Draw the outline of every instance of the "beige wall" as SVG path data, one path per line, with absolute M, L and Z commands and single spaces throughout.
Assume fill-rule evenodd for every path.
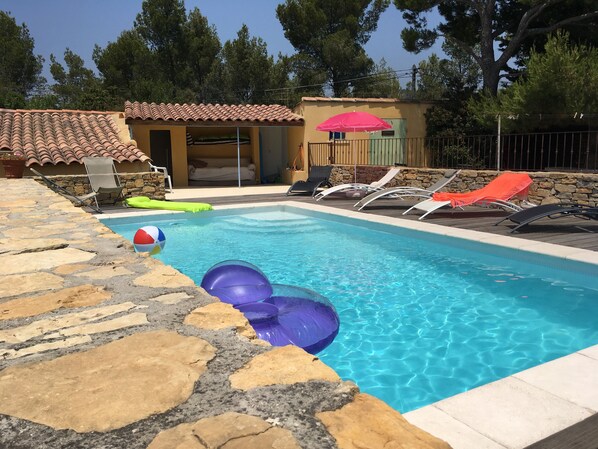
M 188 185 L 187 162 L 186 126 L 178 125 L 142 125 L 136 124 L 131 126 L 133 137 L 139 149 L 151 158 L 150 143 L 150 131 L 155 130 L 163 130 L 170 131 L 171 142 L 172 164 L 173 175 L 172 179 L 174 186 L 183 187 Z
M 307 143 L 328 142 L 328 132 L 316 131 L 316 126 L 334 115 L 354 111 L 368 112 L 383 119 L 406 119 L 407 138 L 426 136 L 425 112 L 433 103 L 415 102 L 407 102 L 391 99 L 318 99 L 312 100 L 304 99 L 293 111 L 303 117 L 305 122 L 303 139 L 304 143 L 304 160 L 307 161 Z M 369 133 L 352 133 L 347 139 L 369 139 Z
M 304 138 L 305 127 L 301 126 L 288 127 L 287 138 L 287 159 L 290 166 L 295 166 L 298 170 L 292 170 L 288 168 L 283 173 L 283 182 L 287 184 L 292 184 L 299 180 L 305 180 L 307 176 L 306 166 L 307 168 L 306 150 L 307 144 Z M 300 144 L 303 148 L 302 157 L 298 157 L 298 155 Z

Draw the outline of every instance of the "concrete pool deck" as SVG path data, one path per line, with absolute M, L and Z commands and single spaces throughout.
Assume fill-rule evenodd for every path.
M 0 295 L 0 336 L 1 367 L 0 381 L 0 431 L 0 444 L 28 447 L 174 447 L 174 441 L 207 441 L 216 429 L 251 428 L 239 447 L 272 447 L 275 439 L 281 447 L 329 448 L 372 447 L 446 447 L 440 441 L 411 430 L 401 436 L 391 429 L 403 425 L 400 419 L 377 402 L 369 403 L 350 384 L 341 382 L 323 365 L 305 378 L 289 376 L 286 380 L 275 376 L 277 350 L 259 346 L 242 318 L 211 309 L 220 305 L 176 271 L 131 252 L 129 244 L 60 197 L 25 180 L 0 181 L 4 195 L 0 199 L 0 276 L 5 290 Z M 598 409 L 598 345 L 404 415 L 407 420 L 450 443 L 453 448 L 521 448 L 595 415 Z M 223 208 L 228 198 L 247 196 L 270 197 L 283 194 L 288 187 L 280 185 L 217 189 L 177 189 L 168 199 L 192 199 L 221 198 L 217 208 Z M 547 245 L 540 249 L 578 260 L 595 259 L 596 252 Z M 173 373 L 159 372 L 153 377 L 143 360 L 164 358 L 170 362 L 162 369 L 173 369 Z M 122 400 L 112 407 L 101 401 L 103 392 L 117 385 Z M 141 359 L 135 370 L 120 371 L 112 362 L 121 353 L 124 366 L 132 359 Z M 67 368 L 94 360 L 104 363 L 75 374 Z M 207 328 L 205 316 L 217 317 L 225 323 L 222 329 Z M 413 225 L 452 234 L 445 226 L 409 221 Z M 317 358 L 299 359 L 288 364 L 289 368 L 317 364 Z M 395 222 L 390 218 L 359 213 L 359 218 Z M 539 247 L 540 243 L 511 238 L 513 244 Z M 303 203 L 296 206 L 328 210 L 334 207 Z M 505 237 L 484 235 L 480 238 L 505 242 Z M 113 215 L 148 213 L 121 209 Z M 143 397 L 160 396 L 159 406 Z M 98 385 L 97 370 L 108 382 Z M 230 443 L 241 437 L 221 434 Z M 134 396 L 139 387 L 152 393 Z M 139 405 L 126 414 L 130 401 Z M 165 391 L 152 389 L 158 381 Z M 24 396 L 13 403 L 5 398 Z M 472 239 L 482 233 L 466 232 Z M 192 361 L 183 357 L 185 353 L 193 354 Z M 54 292 L 68 290 L 62 298 Z M 158 346 L 159 354 L 148 350 Z M 28 382 L 39 385 L 25 388 Z M 48 302 L 57 306 L 48 310 Z

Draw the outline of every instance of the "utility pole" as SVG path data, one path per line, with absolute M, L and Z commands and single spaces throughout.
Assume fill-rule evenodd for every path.
M 413 65 L 412 68 L 412 95 L 413 99 L 415 99 L 417 87 L 416 89 L 416 79 L 417 69 L 416 65 Z

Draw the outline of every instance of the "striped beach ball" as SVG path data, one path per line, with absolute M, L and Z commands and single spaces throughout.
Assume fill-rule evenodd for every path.
M 155 226 L 146 226 L 137 230 L 132 241 L 137 252 L 147 252 L 153 255 L 157 254 L 165 247 L 165 236 L 161 229 Z

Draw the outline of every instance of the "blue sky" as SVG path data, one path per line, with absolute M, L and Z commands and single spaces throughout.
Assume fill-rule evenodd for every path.
M 46 61 L 43 74 L 52 82 L 49 72 L 49 57 L 52 52 L 61 61 L 67 47 L 83 58 L 87 67 L 96 69 L 91 57 L 95 43 L 104 48 L 108 42 L 115 41 L 121 32 L 132 28 L 136 16 L 141 10 L 142 0 L 0 0 L 0 10 L 7 11 L 20 24 L 25 23 L 35 41 L 35 53 L 43 56 Z M 289 55 L 295 52 L 284 36 L 282 28 L 276 17 L 275 8 L 284 0 L 184 0 L 187 11 L 197 6 L 210 24 L 215 26 L 221 42 L 234 39 L 243 22 L 248 25 L 251 36 L 260 37 L 267 43 L 269 52 L 276 57 L 279 52 Z M 416 55 L 406 52 L 402 47 L 400 32 L 405 25 L 400 12 L 392 5 L 382 15 L 378 28 L 366 46 L 369 55 L 376 63 L 383 57 L 389 66 L 396 70 L 408 69 L 434 52 L 442 54 L 438 44 L 430 51 Z

